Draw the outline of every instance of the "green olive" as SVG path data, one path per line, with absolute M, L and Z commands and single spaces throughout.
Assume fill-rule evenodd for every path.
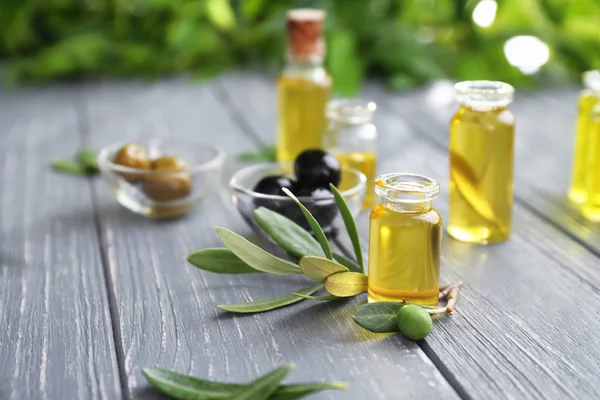
M 143 170 L 149 170 L 151 167 L 151 162 L 145 149 L 141 146 L 134 144 L 126 144 L 119 149 L 114 159 L 114 163 L 123 166 Z M 123 178 L 131 182 L 140 181 L 144 179 L 144 174 L 126 173 L 122 173 Z
M 422 340 L 432 331 L 432 320 L 430 314 L 423 308 L 413 304 L 409 304 L 400 309 L 397 315 L 397 321 L 400 332 L 409 339 L 416 340 Z
M 165 156 L 157 159 L 152 162 L 152 166 L 155 171 L 147 176 L 144 183 L 144 193 L 151 199 L 157 201 L 170 201 L 183 198 L 190 194 L 192 186 L 191 177 L 190 173 L 184 171 L 190 167 L 182 160 L 173 156 Z

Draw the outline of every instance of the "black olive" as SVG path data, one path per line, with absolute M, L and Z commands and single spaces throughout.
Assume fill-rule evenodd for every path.
M 299 186 L 306 188 L 329 187 L 329 184 L 338 185 L 341 177 L 341 169 L 339 161 L 331 154 L 319 149 L 310 149 L 301 153 L 296 159 L 294 163 L 294 172 Z
M 299 188 L 294 194 L 302 201 L 301 197 L 310 197 L 315 200 L 303 203 L 325 231 L 329 231 L 334 220 L 338 213 L 338 209 L 333 195 L 328 189 L 322 188 Z M 299 207 L 287 207 L 282 213 L 306 229 L 310 231 L 308 224 Z
M 282 190 L 283 188 L 287 188 L 293 192 L 294 182 L 290 179 L 286 177 L 280 176 L 268 176 L 263 178 L 254 186 L 253 191 L 264 194 L 270 195 L 274 195 L 285 196 Z

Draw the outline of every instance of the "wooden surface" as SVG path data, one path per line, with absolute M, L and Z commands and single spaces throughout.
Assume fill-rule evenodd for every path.
M 184 261 L 189 251 L 220 245 L 212 227 L 219 224 L 258 241 L 233 208 L 226 182 L 241 164 L 235 160 L 238 152 L 255 150 L 274 140 L 276 110 L 273 77 L 236 73 L 200 85 L 181 79 L 149 83 L 100 83 L 0 93 L 0 332 L 0 399 L 161 399 L 140 374 L 141 367 L 161 367 L 206 378 L 236 381 L 248 380 L 288 361 L 297 365 L 287 381 L 340 380 L 349 382 L 349 391 L 316 394 L 313 399 L 594 399 L 600 388 L 600 338 L 600 259 L 600 231 L 596 225 L 585 223 L 564 200 L 570 170 L 577 89 L 569 88 L 520 93 L 512 107 L 517 117 L 515 200 L 513 234 L 508 242 L 491 246 L 470 246 L 443 236 L 442 280 L 466 282 L 454 316 L 438 321 L 431 336 L 417 344 L 399 336 L 372 335 L 353 324 L 351 314 L 364 297 L 326 303 L 307 302 L 265 314 L 241 316 L 224 314 L 214 305 L 285 295 L 306 285 L 305 277 L 223 276 L 197 270 Z M 52 157 L 71 156 L 83 142 L 96 148 L 145 135 L 173 135 L 209 141 L 226 149 L 228 156 L 221 187 L 186 218 L 160 222 L 144 219 L 118 206 L 100 179 L 86 179 L 55 174 L 46 166 Z M 441 82 L 410 93 L 392 94 L 368 84 L 361 96 L 378 102 L 376 121 L 380 133 L 378 172 L 411 171 L 439 179 L 443 189 L 434 205 L 447 217 L 447 121 L 454 109 L 450 84 Z M 367 242 L 368 214 L 358 217 L 360 237 Z M 351 249 L 344 235 L 335 242 L 340 252 Z

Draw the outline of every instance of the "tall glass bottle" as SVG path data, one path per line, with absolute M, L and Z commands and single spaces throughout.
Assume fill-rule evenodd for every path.
M 376 171 L 376 149 L 377 129 L 371 121 L 376 108 L 376 103 L 350 99 L 337 99 L 329 102 L 327 108 L 328 127 L 325 136 L 324 147 L 338 159 L 342 166 L 358 169 L 367 177 L 366 193 L 363 203 L 362 209 L 372 208 L 376 199 L 373 187 Z M 349 189 L 342 180 L 339 190 Z
M 581 93 L 579 100 L 574 156 L 571 183 L 568 193 L 568 197 L 571 202 L 579 205 L 585 203 L 587 198 L 586 185 L 586 178 L 587 174 L 596 173 L 600 173 L 595 171 L 588 166 L 588 148 L 590 144 L 591 126 L 591 118 L 592 110 L 595 105 L 600 104 L 600 70 L 587 71 L 583 75 L 583 80 L 585 88 Z
M 585 184 L 584 188 L 585 194 L 585 199 L 581 211 L 583 216 L 587 219 L 594 222 L 600 222 L 600 103 L 592 108 L 586 124 L 586 132 L 584 132 L 586 139 L 586 144 L 585 153 L 578 156 L 585 158 L 587 162 L 585 166 Z
M 438 303 L 442 225 L 441 215 L 432 207 L 432 201 L 439 195 L 440 187 L 436 181 L 421 175 L 402 173 L 393 173 L 380 176 L 375 180 L 375 192 L 382 201 L 373 208 L 370 216 L 368 286 L 368 302 L 385 301 L 406 301 L 435 307 Z
M 322 34 L 325 14 L 322 10 L 308 9 L 295 9 L 289 11 L 287 15 L 288 42 L 287 55 L 287 63 L 279 79 L 277 87 L 278 101 L 278 119 L 276 153 L 278 161 L 293 161 L 299 153 L 310 148 L 323 148 L 323 137 L 326 127 L 325 108 L 330 97 L 331 85 L 331 80 L 323 66 L 323 62 L 325 54 L 325 46 Z
M 452 118 L 450 128 L 450 203 L 448 233 L 454 238 L 462 241 L 483 244 L 504 241 L 510 235 L 513 197 L 513 163 L 515 118 L 507 107 L 512 101 L 514 93 L 513 87 L 503 82 L 485 81 L 465 81 L 455 85 L 456 96 L 461 106 Z

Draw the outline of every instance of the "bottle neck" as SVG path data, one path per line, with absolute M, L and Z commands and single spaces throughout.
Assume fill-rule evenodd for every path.
M 381 200 L 381 204 L 385 207 L 396 212 L 404 213 L 409 214 L 420 214 L 428 212 L 433 208 L 432 201 L 426 201 L 414 203 L 415 202 L 404 202 L 392 201 L 382 196 Z

